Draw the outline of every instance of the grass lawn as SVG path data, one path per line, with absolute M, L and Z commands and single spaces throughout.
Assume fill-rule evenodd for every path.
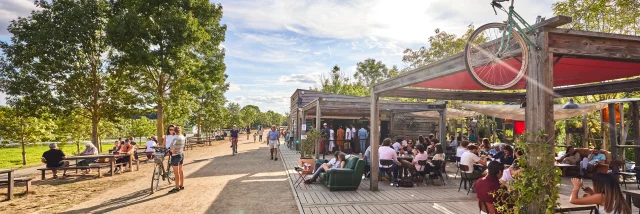
M 26 153 L 27 166 L 22 166 L 22 157 L 21 153 L 22 151 L 20 147 L 16 148 L 0 148 L 0 168 L 1 169 L 15 168 L 32 166 L 41 164 L 41 156 L 45 151 L 49 150 L 48 145 L 40 145 L 36 146 L 29 146 L 25 147 Z M 74 144 L 59 144 L 58 146 L 66 155 L 70 156 L 77 152 L 77 146 Z M 103 143 L 102 147 L 105 152 L 113 147 L 113 143 L 109 144 Z M 79 146 L 81 151 L 85 149 L 84 143 Z

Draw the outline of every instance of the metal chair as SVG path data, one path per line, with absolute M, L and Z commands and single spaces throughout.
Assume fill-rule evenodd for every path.
M 418 162 L 419 168 L 416 168 L 416 170 L 415 177 L 418 178 L 422 177 L 424 182 L 425 180 L 426 182 L 428 172 L 423 171 L 426 169 L 427 161 L 425 160 L 419 160 Z
M 380 165 L 383 167 L 380 167 L 380 173 L 382 173 L 383 177 L 386 174 L 392 173 L 389 170 L 393 164 L 393 160 L 385 159 L 380 159 Z M 393 178 L 389 179 L 392 180 Z
M 460 171 L 460 163 L 461 157 L 456 157 L 456 161 L 455 164 L 457 168 L 456 175 L 455 173 L 454 179 L 456 179 L 458 174 Z
M 444 178 L 443 174 L 442 176 L 444 170 L 444 166 L 446 166 L 446 162 L 444 161 L 438 160 L 434 160 L 436 161 L 432 161 L 432 163 L 434 166 L 434 172 L 436 176 L 440 179 L 443 185 L 446 185 Z M 446 172 L 445 173 L 446 175 Z M 433 180 L 432 181 L 433 183 Z
M 473 183 L 475 180 L 468 179 L 467 174 L 466 172 L 470 169 L 469 168 L 467 165 L 461 164 L 458 167 L 461 176 L 461 180 L 459 188 L 458 192 L 462 186 L 463 182 L 467 182 L 467 183 L 465 183 L 465 187 L 468 182 L 469 186 L 467 193 L 467 196 L 470 192 L 470 191 L 473 187 Z

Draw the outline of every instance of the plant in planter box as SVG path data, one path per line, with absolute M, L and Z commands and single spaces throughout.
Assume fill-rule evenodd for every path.
M 314 153 L 313 149 L 314 149 L 316 143 L 321 139 L 321 135 L 319 131 L 316 129 L 312 129 L 306 133 L 306 139 L 303 139 L 300 143 L 300 157 L 299 166 L 303 166 L 304 163 L 309 163 L 313 168 L 315 165 L 315 160 L 313 159 Z

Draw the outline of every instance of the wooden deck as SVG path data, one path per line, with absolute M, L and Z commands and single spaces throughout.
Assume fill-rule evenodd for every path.
M 478 213 L 475 193 L 466 194 L 466 190 L 462 189 L 458 192 L 458 187 L 460 183 L 460 178 L 454 179 L 455 168 L 450 165 L 446 168 L 450 178 L 445 180 L 446 184 L 441 186 L 423 185 L 410 188 L 394 187 L 388 182 L 382 181 L 377 192 L 369 191 L 369 179 L 363 180 L 357 191 L 330 191 L 323 185 L 318 182 L 310 185 L 302 184 L 294 187 L 293 195 L 301 207 L 300 213 L 309 214 L 320 214 L 343 213 L 349 214 L 364 213 L 441 213 L 446 214 L 469 213 Z M 293 170 L 294 166 L 298 165 L 299 154 L 283 145 L 280 150 L 283 162 L 286 168 L 292 185 L 299 177 L 298 173 Z M 571 189 L 569 178 L 563 178 L 560 192 L 563 199 L 568 200 Z M 630 185 L 628 189 L 635 189 L 637 185 Z M 589 181 L 585 180 L 585 186 L 591 185 Z M 568 204 L 568 201 L 560 201 L 561 204 Z M 581 211 L 572 213 L 590 213 Z M 633 212 L 638 212 L 636 207 Z

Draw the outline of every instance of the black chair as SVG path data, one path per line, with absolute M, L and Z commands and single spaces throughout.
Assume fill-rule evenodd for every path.
M 468 195 L 473 187 L 473 184 L 475 181 L 476 180 L 468 179 L 467 174 L 466 172 L 470 169 L 469 168 L 467 165 L 459 164 L 458 168 L 460 172 L 461 178 L 460 186 L 458 191 L 460 191 L 460 189 L 462 186 L 463 182 L 467 182 L 465 184 L 465 188 L 467 183 L 469 184 L 469 188 L 467 190 L 467 195 Z
M 386 174 L 391 174 L 392 172 L 390 171 L 391 167 L 393 164 L 393 160 L 385 159 L 380 159 L 380 165 L 383 167 L 380 167 L 380 172 L 383 173 L 383 177 Z M 394 179 L 393 178 L 392 176 L 390 180 Z
M 426 160 L 419 160 L 418 162 L 419 168 L 416 168 L 416 171 L 418 171 L 414 174 L 414 178 L 418 178 L 422 177 L 424 182 L 428 177 L 429 172 L 425 171 L 425 169 L 427 165 L 428 164 Z
M 434 160 L 436 161 L 432 161 L 432 163 L 434 166 L 434 173 L 441 181 L 443 185 L 446 185 L 443 174 L 444 170 L 444 166 L 446 166 L 446 162 L 441 160 Z M 432 179 L 432 183 L 433 185 L 433 181 Z M 446 175 L 446 172 L 445 173 Z
M 456 179 L 459 172 L 460 172 L 460 168 L 459 168 L 461 157 L 456 157 L 456 161 L 455 164 L 457 168 L 456 175 L 455 173 L 454 179 Z

